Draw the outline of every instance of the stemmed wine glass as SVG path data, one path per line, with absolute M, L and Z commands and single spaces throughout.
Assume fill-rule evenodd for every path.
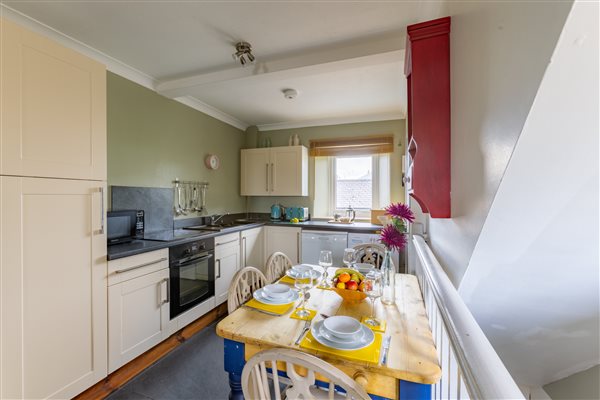
M 320 287 L 324 288 L 328 288 L 328 284 L 327 280 L 328 274 L 327 269 L 333 265 L 332 255 L 332 251 L 326 250 L 324 250 L 320 252 L 319 260 L 319 264 L 324 270 L 322 279 Z
M 343 259 L 343 263 L 345 264 L 347 268 L 351 268 L 352 265 L 355 261 L 355 250 L 352 248 L 346 248 L 344 251 Z
M 376 299 L 382 296 L 382 277 L 380 271 L 370 271 L 365 277 L 363 281 L 366 295 L 371 299 L 372 305 L 372 311 L 370 317 L 364 321 L 368 325 L 375 326 L 379 325 L 379 321 L 375 318 L 375 305 Z
M 306 295 L 307 291 L 311 289 L 314 285 L 314 274 L 312 270 L 307 271 L 299 273 L 296 276 L 294 286 L 302 292 L 302 303 L 300 307 L 295 312 L 297 316 L 302 317 L 306 317 L 310 315 L 310 312 L 306 308 Z

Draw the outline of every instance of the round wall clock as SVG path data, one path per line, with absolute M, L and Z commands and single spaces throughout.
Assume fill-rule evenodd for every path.
M 214 170 L 218 169 L 220 165 L 220 160 L 218 156 L 216 155 L 210 154 L 206 156 L 205 160 L 205 164 L 207 168 Z

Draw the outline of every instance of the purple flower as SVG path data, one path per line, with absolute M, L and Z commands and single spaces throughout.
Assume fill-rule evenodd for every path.
M 382 230 L 380 235 L 380 239 L 383 244 L 390 250 L 395 250 L 399 251 L 403 249 L 407 242 L 405 234 L 401 232 L 392 224 L 387 224 Z
M 393 203 L 385 208 L 386 214 L 396 218 L 400 218 L 412 223 L 415 218 L 413 213 L 408 206 L 402 203 Z

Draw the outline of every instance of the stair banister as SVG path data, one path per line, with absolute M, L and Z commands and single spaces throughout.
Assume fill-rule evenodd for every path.
M 446 360 L 448 369 L 456 363 L 458 367 L 458 373 L 456 383 L 449 382 L 441 382 L 441 384 L 459 385 L 453 388 L 455 394 L 447 397 L 468 398 L 460 393 L 463 383 L 470 399 L 524 399 L 523 395 L 485 335 L 425 241 L 422 236 L 412 235 L 412 240 L 417 256 L 413 272 L 418 277 L 431 321 L 433 315 L 441 317 L 443 325 L 439 330 L 432 326 L 437 347 L 445 340 L 449 341 L 451 349 L 447 352 L 456 359 Z M 449 387 L 441 388 L 437 398 L 444 398 L 443 391 L 450 391 Z M 447 337 L 435 337 L 439 332 L 440 336 L 445 333 Z M 435 389 L 431 397 L 436 397 Z M 444 364 L 443 360 L 440 356 L 440 363 Z M 446 365 L 441 365 L 443 372 Z

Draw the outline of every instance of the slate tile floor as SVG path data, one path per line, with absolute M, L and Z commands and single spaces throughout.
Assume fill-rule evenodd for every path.
M 119 389 L 106 398 L 112 400 L 185 400 L 189 399 L 208 400 L 226 400 L 229 394 L 228 375 L 224 372 L 223 345 L 223 339 L 215 334 L 215 323 L 210 325 L 197 334 Z

